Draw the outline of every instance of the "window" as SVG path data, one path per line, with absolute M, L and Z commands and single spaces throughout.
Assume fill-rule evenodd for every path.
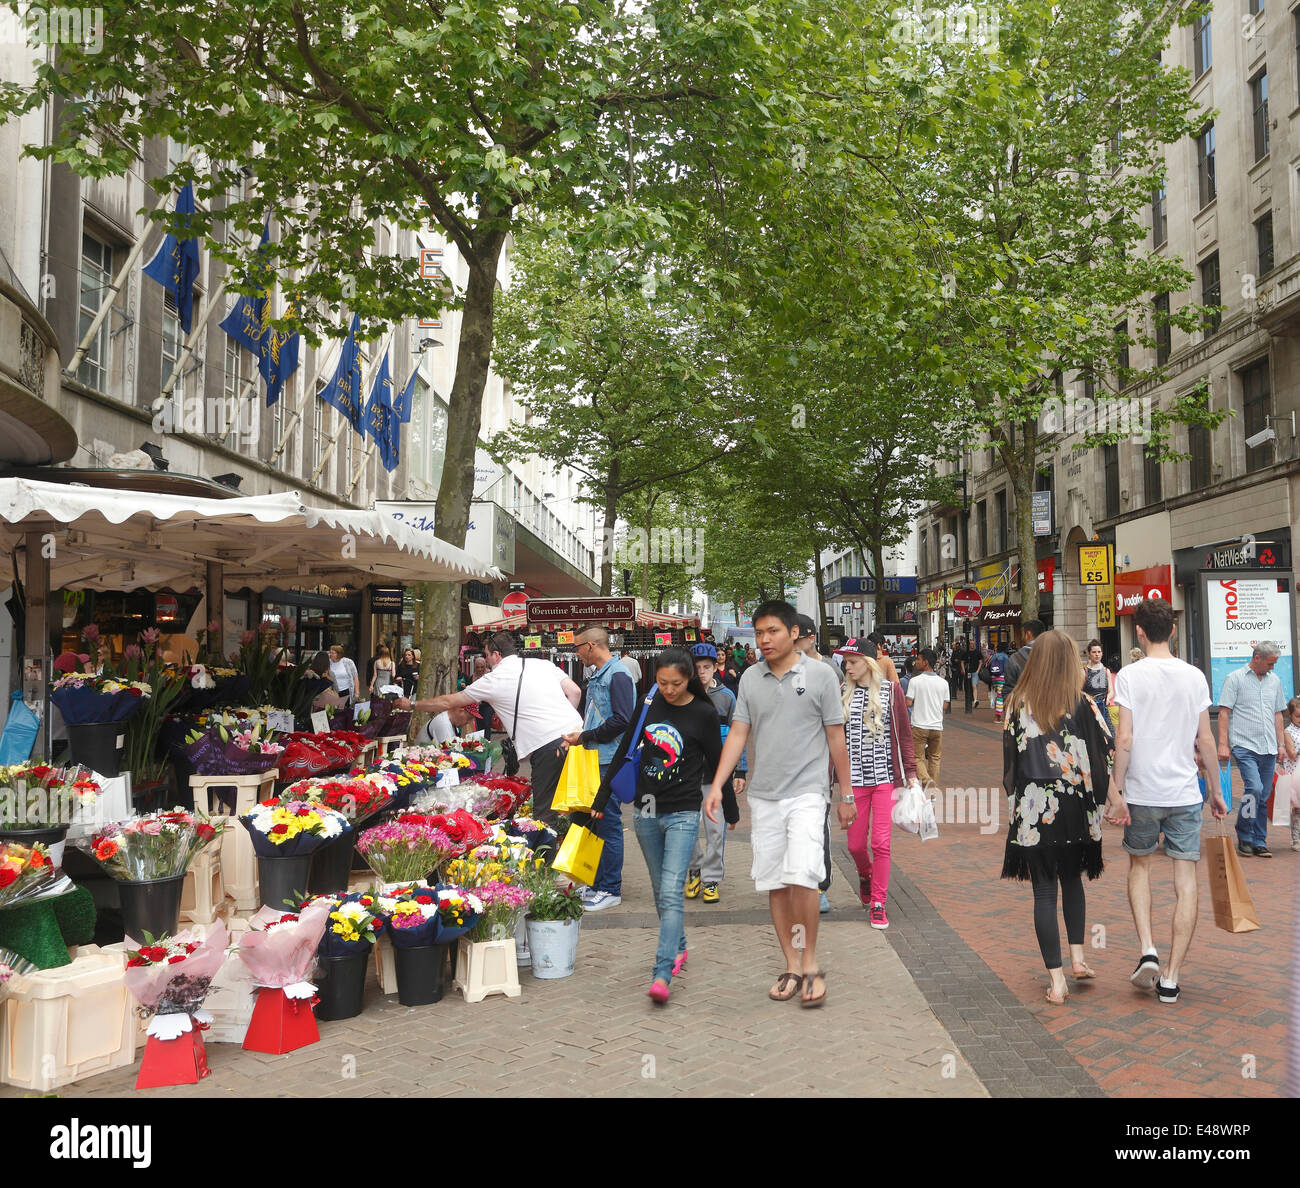
M 1147 445 L 1143 451 L 1143 471 L 1145 500 L 1147 505 L 1157 504 L 1162 501 L 1162 486 L 1161 463 L 1157 460 L 1158 456 L 1152 445 Z
M 1244 415 L 1243 420 L 1243 434 L 1248 438 L 1267 428 L 1271 407 L 1271 395 L 1269 379 L 1269 362 L 1264 358 L 1241 373 Z M 1248 473 L 1270 466 L 1274 460 L 1274 442 L 1268 441 L 1246 450 L 1246 469 Z
M 1219 257 L 1217 251 L 1200 264 L 1202 295 L 1202 304 L 1212 308 L 1207 311 L 1202 324 L 1206 334 L 1211 335 L 1218 331 L 1221 321 L 1222 312 L 1220 307 L 1221 295 Z
M 1211 22 L 1209 12 L 1194 19 L 1192 30 L 1193 41 L 1194 78 L 1200 78 L 1212 65 L 1211 32 Z
M 1209 486 L 1211 477 L 1211 435 L 1208 426 L 1189 425 L 1188 440 L 1190 490 L 1199 490 Z M 1208 392 L 1203 392 L 1203 401 L 1208 407 Z
M 1269 153 L 1268 96 L 1268 80 L 1266 71 L 1262 71 L 1250 81 L 1250 102 L 1252 117 L 1254 144 L 1254 158 L 1257 162 Z
M 165 292 L 162 320 L 161 374 L 160 379 L 164 389 L 167 385 L 181 355 L 184 338 L 180 325 L 178 312 L 174 297 L 170 292 Z M 172 392 L 184 396 L 185 378 L 182 373 L 177 379 Z
M 1167 188 L 1165 182 L 1161 184 L 1153 193 L 1152 202 L 1152 218 L 1153 246 L 1157 247 L 1166 242 L 1168 231 L 1167 208 Z
M 982 557 L 987 555 L 989 551 L 987 530 L 988 526 L 987 509 L 987 503 L 984 499 L 976 503 L 976 555 Z
M 1215 147 L 1214 126 L 1212 121 L 1196 139 L 1199 198 L 1199 204 L 1202 208 L 1215 198 L 1217 193 L 1215 173 Z
M 1104 470 L 1105 515 L 1109 518 L 1114 518 L 1120 514 L 1119 448 L 1116 444 L 1102 446 Z
M 1007 550 L 1010 546 L 1008 536 L 1008 505 L 1007 492 L 1005 488 L 995 494 L 995 508 L 997 535 L 995 551 Z
M 1251 15 L 1257 15 L 1263 12 L 1264 8 L 1263 0 L 1248 0 L 1248 13 Z
M 88 234 L 83 234 L 81 264 L 78 342 L 84 337 L 109 292 L 114 273 L 114 253 L 112 247 Z M 77 373 L 78 381 L 100 391 L 107 391 L 108 385 L 110 350 L 112 341 L 110 335 L 111 315 L 106 318 L 97 332 Z
M 1122 389 L 1128 381 L 1127 376 L 1130 366 L 1128 321 L 1124 320 L 1117 325 L 1114 332 L 1116 341 L 1116 362 L 1117 388 Z
M 248 448 L 248 443 L 241 437 L 234 437 L 256 417 L 256 399 L 249 402 L 245 413 L 245 402 L 241 400 L 246 382 L 255 371 L 252 366 L 245 363 L 246 352 L 231 337 L 225 336 L 225 360 L 223 374 L 223 419 L 216 425 L 209 425 L 209 431 L 220 437 L 225 437 L 228 428 L 233 425 L 234 431 L 231 436 L 236 449 Z
M 1255 222 L 1258 276 L 1262 276 L 1272 271 L 1274 267 L 1274 252 L 1273 219 L 1271 210 Z
M 1156 345 L 1157 366 L 1164 366 L 1170 360 L 1172 331 L 1169 319 L 1170 315 L 1170 298 L 1168 292 L 1156 296 L 1153 301 L 1154 315 L 1154 337 Z

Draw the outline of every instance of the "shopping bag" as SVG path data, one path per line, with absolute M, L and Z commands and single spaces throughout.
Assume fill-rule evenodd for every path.
M 594 801 L 600 785 L 599 757 L 596 750 L 580 746 L 571 746 L 568 750 L 551 806 L 553 810 L 562 812 L 589 809 Z
M 593 884 L 605 841 L 584 826 L 572 825 L 565 836 L 553 865 L 555 871 L 569 875 L 577 881 L 589 886 Z
M 1292 821 L 1292 815 L 1296 794 L 1295 773 L 1275 772 L 1273 789 L 1268 808 L 1268 818 L 1271 823 L 1280 826 L 1289 826 Z
M 892 823 L 908 833 L 920 834 L 925 824 L 925 811 L 929 801 L 918 784 L 910 784 L 898 793 L 898 799 L 892 808 Z
M 40 729 L 40 717 L 26 704 L 21 690 L 14 690 L 11 694 L 10 710 L 0 740 L 0 765 L 16 765 L 27 759 L 30 755 Z
M 1228 932 L 1237 933 L 1258 930 L 1261 926 L 1232 839 L 1221 832 L 1217 835 L 1205 838 L 1209 863 L 1209 875 L 1213 908 L 1216 926 Z
M 1232 795 L 1231 764 L 1219 768 L 1219 775 L 1220 789 L 1226 808 L 1231 811 L 1232 805 Z M 1198 773 L 1198 784 L 1202 796 L 1203 804 L 1208 798 L 1208 785 L 1205 777 Z

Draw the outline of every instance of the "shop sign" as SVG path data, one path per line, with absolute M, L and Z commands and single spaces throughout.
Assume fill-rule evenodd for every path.
M 578 622 L 598 624 L 631 622 L 636 619 L 635 599 L 627 598 L 536 599 L 529 597 L 526 602 L 526 616 L 529 623 L 541 625 L 568 622 Z
M 401 612 L 403 608 L 403 586 L 376 586 L 372 585 L 370 589 L 371 593 L 371 609 L 373 613 L 382 613 Z
M 1016 623 L 1021 619 L 1021 605 L 1008 605 L 986 608 L 980 617 L 981 624 L 988 626 Z
M 1259 539 L 1247 534 L 1242 540 L 1209 549 L 1205 554 L 1201 568 L 1213 570 L 1238 569 L 1268 569 L 1289 567 L 1289 549 L 1285 541 Z
M 1032 527 L 1032 533 L 1035 537 L 1052 535 L 1052 494 L 1050 490 L 1032 492 L 1032 507 L 1031 511 Z
M 1080 544 L 1079 549 L 1079 567 L 1081 584 L 1086 585 L 1103 586 L 1110 585 L 1113 579 L 1112 546 L 1108 544 Z
M 1048 593 L 1053 592 L 1055 564 L 1055 557 L 1049 557 L 1037 561 L 1037 567 L 1038 589 L 1040 593 Z
M 1294 694 L 1291 600 L 1288 581 L 1271 577 L 1253 578 L 1209 578 L 1205 581 L 1212 700 L 1217 704 L 1223 684 L 1229 673 L 1248 664 L 1256 644 L 1267 641 L 1279 647 L 1282 653 L 1274 670 L 1288 699 Z
M 1165 565 L 1136 570 L 1118 572 L 1115 576 L 1115 609 L 1118 616 L 1131 616 L 1139 603 L 1145 599 L 1170 601 L 1172 594 L 1170 566 Z

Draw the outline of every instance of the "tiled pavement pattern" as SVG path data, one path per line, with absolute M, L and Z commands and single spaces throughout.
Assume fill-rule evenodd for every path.
M 1293 928 L 1300 855 L 1289 850 L 1289 830 L 1280 826 L 1269 831 L 1274 858 L 1241 860 L 1263 927 L 1257 932 L 1232 935 L 1214 926 L 1205 861 L 1201 863 L 1198 928 L 1182 976 L 1182 999 L 1177 1005 L 1164 1005 L 1127 982 L 1139 954 L 1126 893 L 1127 858 L 1120 846 L 1122 830 L 1107 825 L 1102 848 L 1107 868 L 1098 880 L 1084 883 L 1087 897 L 1086 954 L 1099 979 L 1073 983 L 1066 1006 L 1053 1006 L 1044 1001 L 1047 984 L 1033 931 L 1030 887 L 999 880 L 1007 817 L 1003 798 L 997 832 L 982 836 L 977 825 L 941 825 L 941 838 L 925 843 L 895 834 L 894 851 L 901 874 L 890 921 L 906 921 L 903 929 L 888 934 L 935 1010 L 995 1097 L 1002 1087 L 945 1005 L 955 988 L 963 1015 L 963 999 L 979 992 L 980 982 L 964 975 L 945 986 L 942 974 L 946 961 L 927 962 L 910 935 L 915 887 L 1041 1026 L 1083 1067 L 1109 1097 L 1258 1097 L 1279 1095 L 1284 1075 Z M 947 721 L 941 784 L 976 788 L 1000 783 L 1000 737 L 987 708 L 968 718 L 960 712 Z M 1153 914 L 1158 948 L 1166 954 L 1174 899 L 1168 861 L 1161 859 L 1153 870 Z M 976 1037 L 982 1034 L 978 1010 L 969 1023 Z M 1240 802 L 1240 780 L 1235 777 L 1234 805 Z M 1023 1041 L 1006 1052 L 1031 1051 Z M 1218 830 L 1206 815 L 1206 836 Z M 951 963 L 954 971 L 966 969 L 960 958 Z M 1224 825 L 1231 835 L 1234 813 Z
M 624 906 L 588 917 L 583 926 L 577 973 L 568 979 L 542 981 L 521 970 L 522 997 L 466 1005 L 452 989 L 439 1004 L 408 1009 L 381 995 L 372 976 L 362 1017 L 320 1024 L 322 1043 L 285 1056 L 258 1055 L 227 1044 L 208 1045 L 211 1076 L 196 1086 L 144 1091 L 145 1096 L 201 1097 L 450 1095 L 595 1096 L 868 1096 L 983 1097 L 986 1093 L 884 937 L 868 927 L 843 879 L 835 885 L 836 918 L 822 928 L 818 959 L 828 974 L 828 1002 L 817 1011 L 768 1000 L 766 994 L 783 964 L 764 903 L 749 879 L 748 840 L 737 830 L 728 841 L 729 877 L 720 905 L 691 904 L 687 928 L 691 957 L 667 1007 L 656 1007 L 646 998 L 656 934 L 644 862 L 629 829 Z M 133 1094 L 137 1066 L 86 1080 L 62 1091 L 65 1097 Z M 0 1098 L 18 1093 L 0 1087 Z

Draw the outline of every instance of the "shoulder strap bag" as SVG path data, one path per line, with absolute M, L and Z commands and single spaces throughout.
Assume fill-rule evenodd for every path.
M 649 707 L 656 693 L 652 692 L 643 700 L 643 707 L 633 735 L 634 743 L 618 770 L 610 780 L 611 793 L 622 803 L 630 803 L 635 799 L 640 767 L 641 752 L 643 745 L 642 733 Z
M 512 720 L 507 736 L 502 742 L 502 752 L 505 774 L 511 778 L 519 771 L 520 763 L 514 740 L 514 736 L 517 730 L 517 724 L 525 658 L 520 656 L 521 665 Z

